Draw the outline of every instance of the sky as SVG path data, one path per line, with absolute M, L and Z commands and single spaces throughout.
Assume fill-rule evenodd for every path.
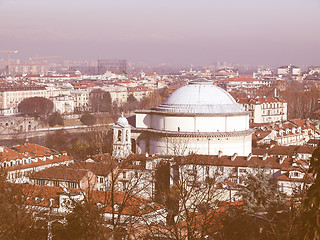
M 233 63 L 276 66 L 285 64 L 306 65 L 320 65 L 320 0 L 139 0 L 0 0 L 0 50 L 19 50 L 18 54 L 11 57 L 25 59 L 36 55 L 43 56 L 60 56 L 64 59 L 75 60 L 122 59 L 150 64 L 212 64 L 218 61 L 224 61 Z M 6 58 L 6 53 L 0 53 L 0 58 Z

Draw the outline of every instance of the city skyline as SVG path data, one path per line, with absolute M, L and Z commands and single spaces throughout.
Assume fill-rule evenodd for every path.
M 18 54 L 11 57 L 25 59 L 38 54 L 42 56 L 58 55 L 65 59 L 79 60 L 112 59 L 127 59 L 131 61 L 140 61 L 150 64 L 209 64 L 219 61 L 244 64 L 264 64 L 274 66 L 285 64 L 308 65 L 319 65 L 320 43 L 320 33 L 317 28 L 320 17 L 317 13 L 320 4 L 317 0 L 299 1 L 254 1 L 250 0 L 240 1 L 231 0 L 222 2 L 216 1 L 167 1 L 126 0 L 116 1 L 112 0 L 108 1 L 95 0 L 90 2 L 81 0 L 57 1 L 52 2 L 35 0 L 25 1 L 1 0 L 0 5 L 0 13 L 2 17 L 0 24 L 1 50 L 19 50 Z M 6 58 L 6 53 L 1 53 L 0 58 Z

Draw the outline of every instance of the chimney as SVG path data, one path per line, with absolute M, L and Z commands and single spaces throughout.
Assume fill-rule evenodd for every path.
M 145 154 L 145 157 L 149 158 L 147 157 L 149 157 L 149 153 L 147 151 Z
M 284 164 L 283 163 L 286 157 L 285 156 L 281 156 L 283 157 L 280 157 L 279 162 L 280 164 Z
M 262 158 L 263 162 L 264 161 L 268 158 L 268 153 L 265 153 Z
M 218 158 L 221 158 L 222 154 L 222 151 L 220 149 L 218 152 Z
M 231 161 L 234 161 L 238 155 L 239 154 L 235 153 L 231 156 Z
M 250 152 L 249 155 L 248 155 L 246 160 L 249 161 L 250 161 L 251 157 L 252 159 L 252 154 Z

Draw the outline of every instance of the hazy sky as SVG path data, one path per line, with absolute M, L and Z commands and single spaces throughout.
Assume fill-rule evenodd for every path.
M 186 64 L 210 64 L 217 61 L 226 61 L 236 63 L 263 64 L 275 65 L 279 64 L 320 65 L 320 0 L 140 0 L 0 0 L 0 50 L 19 50 L 17 57 L 25 59 L 36 54 L 43 56 L 58 55 L 66 59 L 93 60 L 101 58 L 108 59 L 125 59 L 153 64 L 163 63 Z M 5 54 L 1 53 L 0 58 L 6 58 Z

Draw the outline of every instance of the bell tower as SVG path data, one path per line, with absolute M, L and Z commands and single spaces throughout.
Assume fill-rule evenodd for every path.
M 122 115 L 117 121 L 115 125 L 113 127 L 113 149 L 112 156 L 118 159 L 122 159 L 127 157 L 131 152 L 131 128 L 126 118 Z

